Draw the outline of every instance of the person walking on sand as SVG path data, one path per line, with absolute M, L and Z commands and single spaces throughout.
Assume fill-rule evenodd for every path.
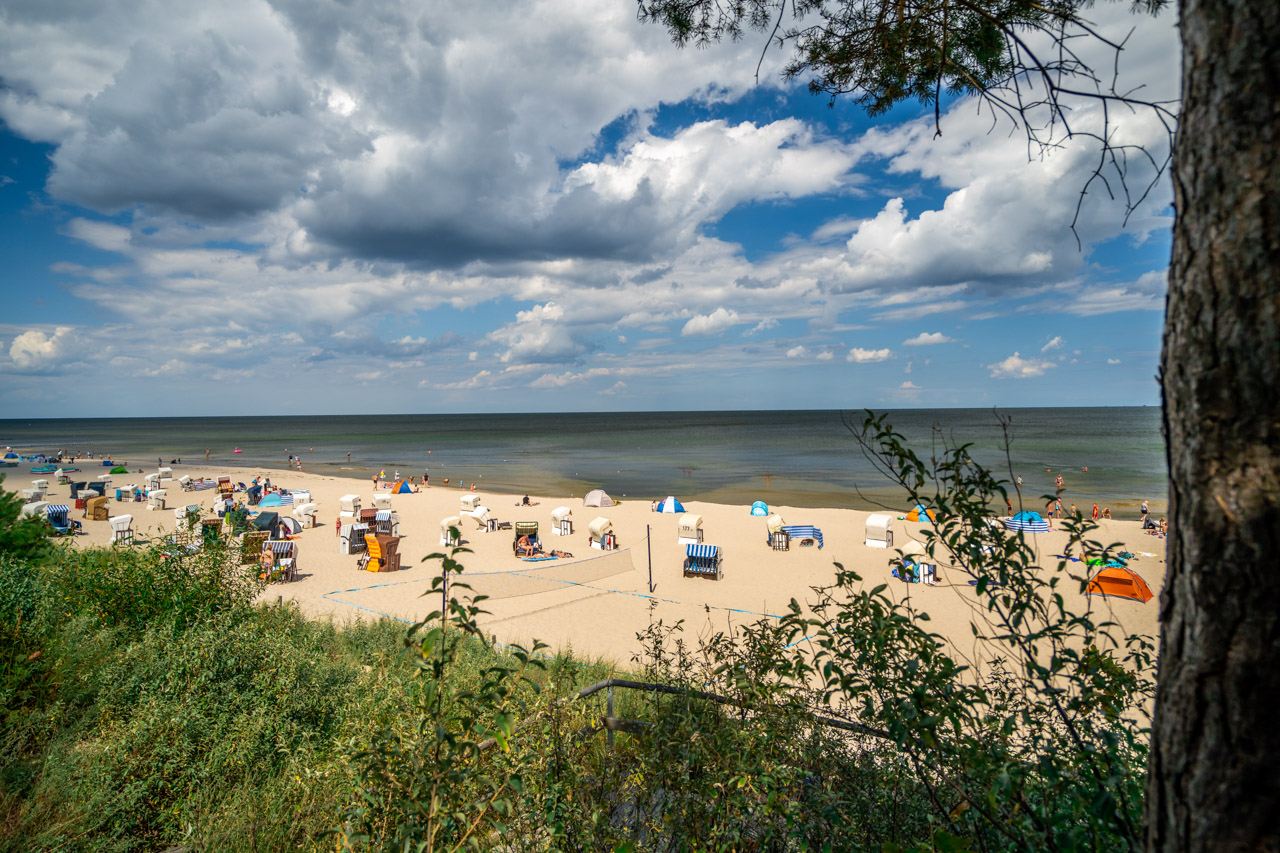
M 1092 520 L 1097 521 L 1099 518 L 1099 506 L 1095 503 L 1092 509 Z

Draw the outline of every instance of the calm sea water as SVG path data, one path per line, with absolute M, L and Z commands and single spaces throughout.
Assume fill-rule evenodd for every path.
M 285 468 L 290 454 L 301 455 L 305 471 L 363 478 L 382 470 L 420 476 L 429 469 L 432 485 L 460 481 L 491 491 L 579 496 L 599 486 L 615 497 L 653 499 L 665 496 L 743 504 L 758 499 L 782 505 L 870 508 L 878 506 L 904 507 L 904 500 L 869 464 L 843 424 L 841 411 L 744 411 L 724 412 L 244 417 L 0 420 L 0 444 L 31 450 L 105 453 L 134 468 L 152 466 L 158 458 L 202 464 L 208 447 L 212 462 L 270 469 Z M 1133 408 L 1045 408 L 1001 410 L 1011 421 L 1013 471 L 1024 478 L 1024 494 L 1051 493 L 1058 472 L 1065 478 L 1066 500 L 1088 510 L 1094 502 L 1130 517 L 1144 498 L 1158 514 L 1165 510 L 1167 473 L 1158 407 Z M 1007 471 L 999 422 L 990 408 L 892 411 L 890 421 L 926 459 L 939 438 L 971 444 L 974 457 L 1001 472 Z M 8 473 L 25 477 L 28 465 Z

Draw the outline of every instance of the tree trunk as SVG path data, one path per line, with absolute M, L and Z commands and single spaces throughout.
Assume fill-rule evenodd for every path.
M 1163 355 L 1164 420 L 1171 480 L 1167 576 L 1162 599 L 1161 651 L 1146 806 L 1147 850 L 1280 850 L 1280 379 L 1280 3 L 1275 0 L 1182 0 L 1183 100 L 1174 166 L 1176 219 Z

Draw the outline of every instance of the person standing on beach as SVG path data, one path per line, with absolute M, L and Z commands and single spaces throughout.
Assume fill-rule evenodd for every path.
M 208 447 L 205 452 L 207 463 L 209 460 L 211 451 Z
M 349 463 L 351 459 L 351 453 L 349 450 L 346 454 L 347 462 Z
M 1099 517 L 1099 506 L 1095 503 L 1092 510 L 1092 519 L 1096 521 Z
M 1060 473 L 1056 478 L 1056 482 L 1057 488 L 1060 492 L 1063 489 L 1064 485 L 1063 477 Z
M 1141 513 L 1145 518 L 1149 513 L 1149 506 L 1148 501 L 1144 499 L 1141 505 Z

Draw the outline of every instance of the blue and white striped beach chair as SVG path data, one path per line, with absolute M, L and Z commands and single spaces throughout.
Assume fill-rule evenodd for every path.
M 719 547 L 715 545 L 699 544 L 688 544 L 686 548 L 686 557 L 684 564 L 683 573 L 685 577 L 702 577 L 718 581 L 722 576 L 721 564 L 722 553 Z

